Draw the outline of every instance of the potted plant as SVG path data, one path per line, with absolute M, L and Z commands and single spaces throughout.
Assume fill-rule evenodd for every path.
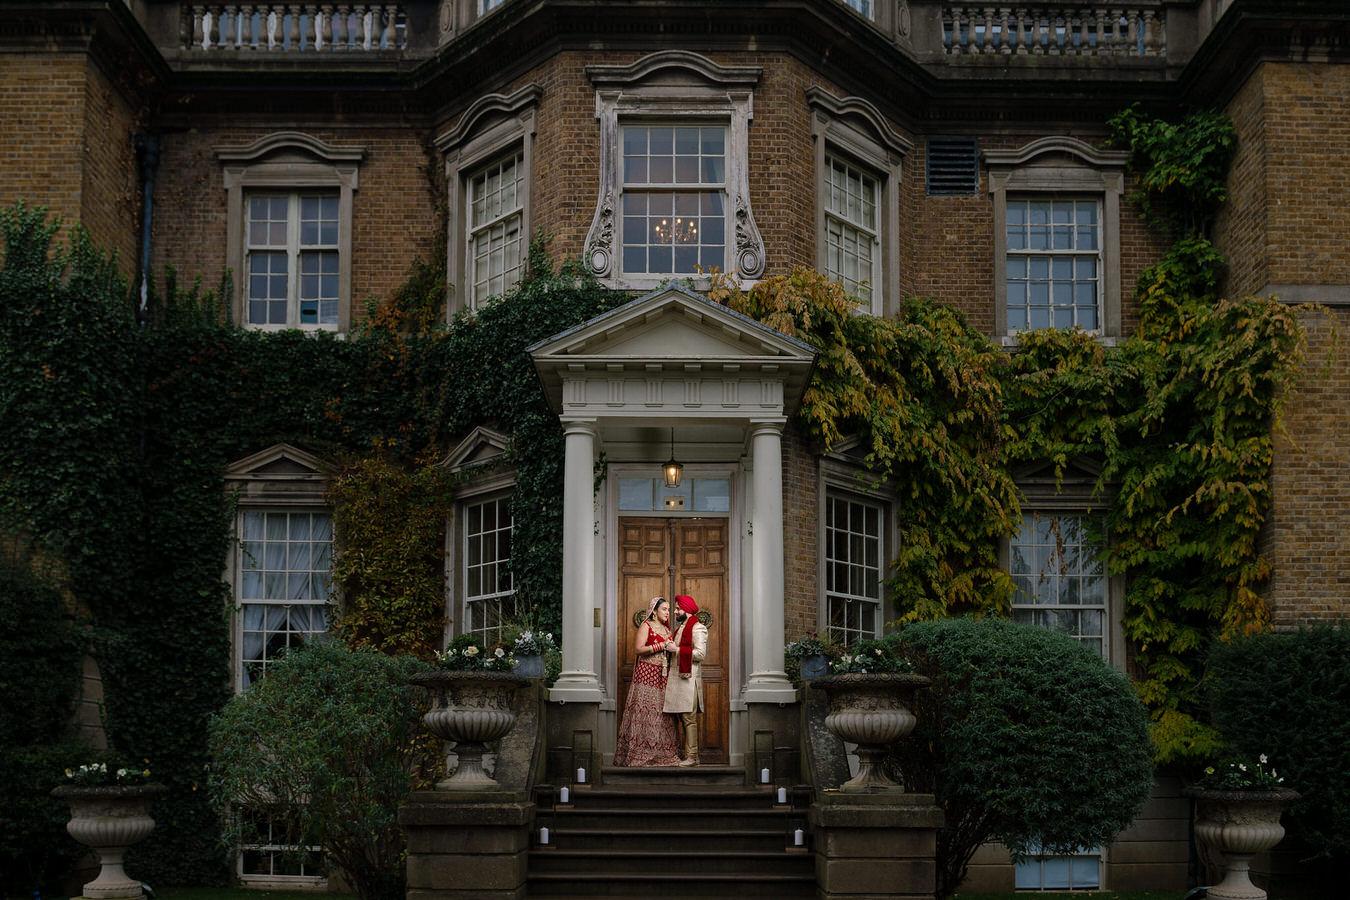
M 441 739 L 455 742 L 459 762 L 454 774 L 436 784 L 438 790 L 492 790 L 499 786 L 482 768 L 482 758 L 488 743 L 499 740 L 509 733 L 515 722 L 514 695 L 518 688 L 529 683 L 529 678 L 513 672 L 513 657 L 503 646 L 486 649 L 476 635 L 466 634 L 455 638 L 447 649 L 436 654 L 434 670 L 413 675 L 411 681 L 432 691 L 436 703 L 422 718 L 429 730 Z
M 838 656 L 839 648 L 829 637 L 822 637 L 815 632 L 808 632 L 801 637 L 788 643 L 785 648 L 785 658 L 796 662 L 801 682 L 811 681 L 828 673 L 830 658 Z
M 859 773 L 840 788 L 846 792 L 903 791 L 902 787 L 888 777 L 883 766 L 887 748 L 911 732 L 918 721 L 910 708 L 914 692 L 930 685 L 930 678 L 913 673 L 913 664 L 901 654 L 898 645 L 891 641 L 868 639 L 854 643 L 830 664 L 830 675 L 818 678 L 814 684 L 829 694 L 829 710 L 825 722 L 827 728 L 840 739 L 858 744 Z
M 510 653 L 514 661 L 513 671 L 529 678 L 544 678 L 546 669 L 546 657 L 558 649 L 552 634 L 541 630 L 532 615 L 526 619 L 509 625 L 504 630 L 504 645 L 510 647 Z
M 75 840 L 98 851 L 101 866 L 98 877 L 84 885 L 82 896 L 99 900 L 144 897 L 141 882 L 126 875 L 122 865 L 125 852 L 150 834 L 156 824 L 149 811 L 152 801 L 167 790 L 163 785 L 150 782 L 150 770 L 102 761 L 96 761 L 66 770 L 67 783 L 54 788 L 52 794 L 67 801 L 72 812 L 66 829 Z
M 1275 846 L 1285 835 L 1280 820 L 1282 808 L 1301 796 L 1283 785 L 1284 780 L 1269 764 L 1267 756 L 1262 754 L 1257 761 L 1235 758 L 1205 769 L 1202 777 L 1185 792 L 1197 801 L 1195 832 L 1197 840 L 1223 856 L 1226 864 L 1225 875 L 1221 883 L 1209 889 L 1207 896 L 1213 900 L 1264 900 L 1268 894 L 1250 882 L 1251 857 Z

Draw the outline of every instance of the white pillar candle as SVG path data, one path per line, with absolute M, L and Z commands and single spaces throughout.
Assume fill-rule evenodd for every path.
M 786 804 L 787 800 L 787 793 L 785 787 L 779 787 L 777 790 L 777 804 Z
M 569 803 L 569 788 L 566 786 L 562 786 L 560 790 L 560 803 Z
M 803 846 L 804 840 L 804 834 L 803 829 L 799 828 L 794 830 L 794 846 Z
M 767 768 L 763 768 L 761 771 L 761 783 L 766 784 L 770 782 L 770 770 Z
M 540 845 L 546 845 L 549 843 L 549 830 L 546 826 L 540 828 Z
M 584 784 L 586 781 L 586 771 L 583 766 L 583 768 L 578 768 L 576 776 L 576 782 L 579 784 Z

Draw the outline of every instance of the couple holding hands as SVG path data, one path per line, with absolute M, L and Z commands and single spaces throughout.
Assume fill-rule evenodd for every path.
M 617 766 L 693 766 L 698 764 L 699 749 L 697 715 L 704 707 L 700 668 L 707 649 L 708 629 L 697 619 L 698 606 L 691 597 L 680 595 L 675 598 L 677 606 L 676 621 L 672 631 L 670 606 L 664 598 L 656 597 L 650 601 L 646 617 L 639 626 L 635 641 L 636 658 L 631 684 L 619 726 L 614 762 Z M 676 718 L 684 728 L 683 759 L 680 755 Z

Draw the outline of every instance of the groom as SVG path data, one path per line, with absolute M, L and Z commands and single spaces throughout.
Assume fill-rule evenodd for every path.
M 676 665 L 671 668 L 665 691 L 664 712 L 678 715 L 685 732 L 684 751 L 680 766 L 693 766 L 698 764 L 699 747 L 697 713 L 703 711 L 704 705 L 701 664 L 706 655 L 708 630 L 697 618 L 698 606 L 690 596 L 678 595 L 676 599 L 678 624 L 672 639 L 677 646 Z

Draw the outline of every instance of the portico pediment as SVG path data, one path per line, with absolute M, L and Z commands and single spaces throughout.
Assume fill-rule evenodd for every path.
M 797 405 L 815 359 L 812 348 L 685 288 L 669 285 L 528 348 L 550 402 L 558 413 L 588 416 L 701 416 L 717 418 L 791 414 Z

